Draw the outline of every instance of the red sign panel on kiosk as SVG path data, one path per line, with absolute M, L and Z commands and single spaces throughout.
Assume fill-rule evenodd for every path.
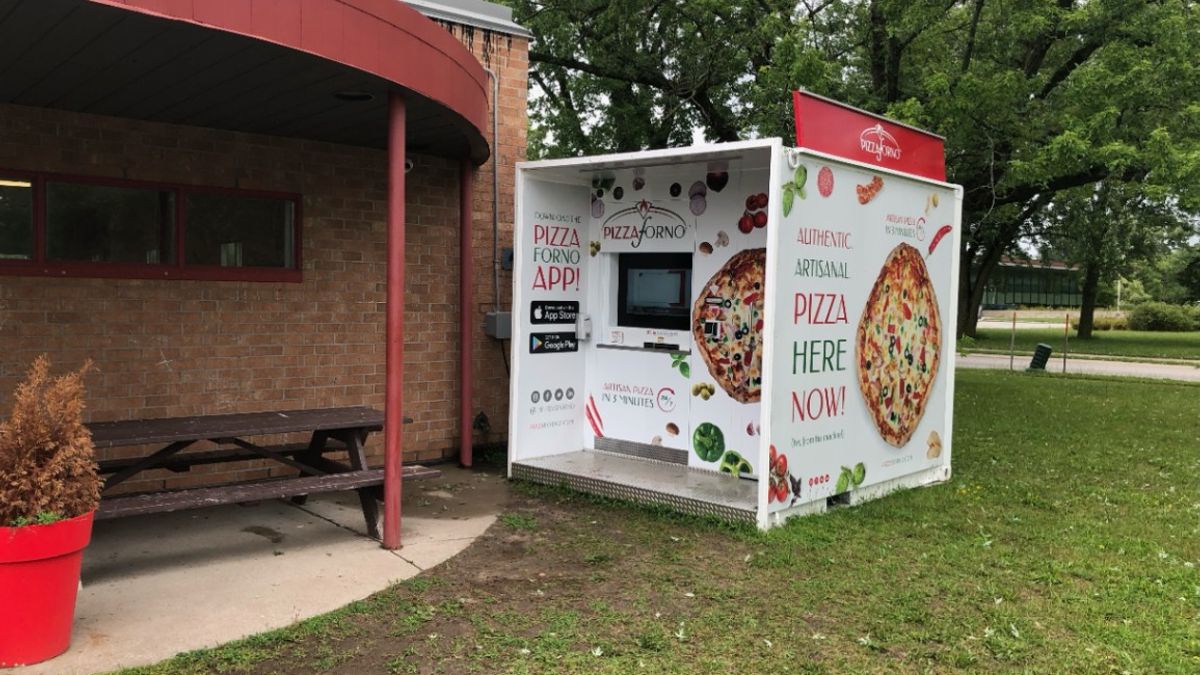
M 942 137 L 858 109 L 805 91 L 794 91 L 793 96 L 797 146 L 853 160 L 941 181 L 945 181 L 944 141 Z

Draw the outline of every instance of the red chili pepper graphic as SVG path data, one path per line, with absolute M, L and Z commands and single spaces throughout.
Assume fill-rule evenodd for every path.
M 928 251 L 931 256 L 933 251 L 944 237 L 952 231 L 952 225 L 943 225 L 936 233 L 932 239 Z
M 585 416 L 593 430 L 595 436 L 599 438 L 604 436 L 603 431 L 603 423 L 593 397 L 589 394 L 585 409 Z

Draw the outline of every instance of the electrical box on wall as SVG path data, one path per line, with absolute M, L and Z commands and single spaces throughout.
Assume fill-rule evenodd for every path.
M 514 249 L 510 247 L 506 247 L 501 250 L 500 266 L 503 271 L 512 271 L 514 264 Z
M 484 330 L 486 335 L 492 338 L 500 340 L 506 340 L 511 339 L 512 329 L 512 325 L 511 312 L 505 311 L 490 311 L 485 315 Z

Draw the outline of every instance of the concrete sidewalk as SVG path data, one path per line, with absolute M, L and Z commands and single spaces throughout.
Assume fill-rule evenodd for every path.
M 1068 357 L 1066 373 L 1093 374 L 1200 382 L 1200 366 L 1161 363 L 1114 361 L 1090 359 L 1073 359 Z M 1011 358 L 1007 355 L 991 354 L 957 355 L 957 366 L 961 368 L 990 369 L 1009 370 Z M 1052 357 L 1046 371 L 1053 373 L 1063 373 L 1061 357 Z M 1030 362 L 1030 355 L 1017 355 L 1013 361 L 1016 370 L 1024 370 Z
M 404 484 L 401 551 L 384 551 L 377 541 L 367 538 L 357 495 L 352 492 L 312 497 L 303 508 L 280 500 L 98 522 L 85 555 L 72 644 L 68 653 L 44 663 L 8 671 L 19 675 L 91 673 L 154 663 L 182 652 L 216 645 L 336 609 L 413 576 L 457 554 L 488 529 L 507 500 L 508 490 L 504 477 L 445 466 L 441 478 Z
M 1062 320 L 1056 323 L 1050 323 L 1023 321 L 1016 322 L 1016 330 L 1020 331 L 1025 330 L 1057 330 L 1060 334 L 1064 328 Z M 978 321 L 977 326 L 978 329 L 1011 330 L 1013 326 L 1011 320 L 1000 320 L 984 318 Z

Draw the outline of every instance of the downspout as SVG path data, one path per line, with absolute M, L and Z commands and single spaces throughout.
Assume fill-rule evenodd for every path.
M 467 160 L 463 160 L 460 170 L 460 407 L 460 465 L 469 469 L 473 463 L 473 438 L 474 420 L 472 414 L 473 380 L 471 351 L 473 347 L 472 329 L 474 325 L 472 269 L 473 265 L 472 208 L 472 171 Z M 499 183 L 498 174 L 500 161 L 498 135 L 499 86 L 497 73 L 488 68 L 484 68 L 492 83 L 492 193 L 491 197 L 492 229 L 493 307 L 497 313 L 500 308 L 500 267 L 498 201 Z
M 498 123 L 499 91 L 498 75 L 492 69 L 484 68 L 492 82 L 492 142 L 493 146 L 492 159 L 492 204 L 493 274 L 493 308 L 495 312 L 500 312 L 500 272 L 501 268 L 499 238 L 498 200 L 499 184 L 498 176 L 500 155 L 499 154 Z
M 469 469 L 473 462 L 473 432 L 471 415 L 473 394 L 473 365 L 472 361 L 474 317 L 473 240 L 473 168 L 469 159 L 462 159 L 460 163 L 460 355 L 460 465 Z

